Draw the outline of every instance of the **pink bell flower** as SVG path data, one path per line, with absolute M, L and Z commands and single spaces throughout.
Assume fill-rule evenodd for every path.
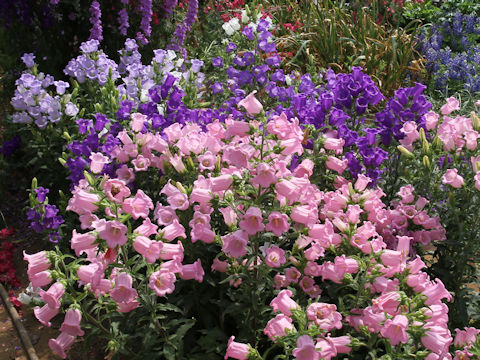
M 40 296 L 44 302 L 52 308 L 56 308 L 57 310 L 60 306 L 60 301 L 59 303 L 60 298 L 64 295 L 65 289 L 62 283 L 58 282 L 56 282 L 47 290 L 49 291 L 40 290 Z
M 320 360 L 320 353 L 316 351 L 315 345 L 313 339 L 307 335 L 303 335 L 297 338 L 297 347 L 293 350 L 292 355 L 298 360 Z
M 34 308 L 34 314 L 35 316 L 39 321 L 42 325 L 49 327 L 51 326 L 51 324 L 50 320 L 58 314 L 59 310 L 59 308 L 55 308 L 50 306 L 46 304 L 42 307 L 38 307 L 38 306 Z
M 65 352 L 74 342 L 74 337 L 64 332 L 63 332 L 55 339 L 53 339 L 53 338 L 49 340 L 48 344 L 51 350 L 61 357 L 61 358 L 66 359 L 67 356 Z
M 240 220 L 239 226 L 242 230 L 246 231 L 249 235 L 255 235 L 256 233 L 264 230 L 265 226 L 262 221 L 263 221 L 262 214 L 260 209 L 256 207 L 250 207 L 245 213 L 241 222 Z
M 224 357 L 224 360 L 226 360 L 230 357 L 234 359 L 241 360 L 246 360 L 248 356 L 250 350 L 250 346 L 247 344 L 236 342 L 234 341 L 235 337 L 231 336 L 228 342 L 226 353 Z
M 294 329 L 291 318 L 283 314 L 278 314 L 274 319 L 269 320 L 264 330 L 264 334 L 268 336 L 271 340 L 275 342 L 277 337 L 282 337 L 286 335 L 286 331 L 290 329 L 290 331 Z
M 275 312 L 279 311 L 288 316 L 292 315 L 291 309 L 296 309 L 298 308 L 298 304 L 292 299 L 291 300 L 292 292 L 289 290 L 281 290 L 277 296 L 270 302 L 270 306 L 272 307 Z
M 115 278 L 115 285 L 114 289 L 110 293 L 110 295 L 113 300 L 118 303 L 127 303 L 134 299 L 137 295 L 137 291 L 132 288 L 132 278 L 129 274 L 125 273 L 119 273 Z
M 281 213 L 277 211 L 273 211 L 268 217 L 269 222 L 268 223 L 265 228 L 266 231 L 270 231 L 274 233 L 276 237 L 280 236 L 289 229 L 290 225 L 289 224 L 289 219 L 288 215 L 284 214 Z
M 144 236 L 139 235 L 134 239 L 133 246 L 136 251 L 145 257 L 146 261 L 149 263 L 153 263 L 160 257 L 160 253 L 163 246 L 163 242 L 153 241 L 148 238 Z
M 127 240 L 126 231 L 127 233 L 127 226 L 117 220 L 107 221 L 105 219 L 101 219 L 93 224 L 95 228 L 98 232 L 98 235 L 101 239 L 106 240 L 107 246 L 111 248 L 115 248 L 117 246 L 122 246 L 126 244 Z
M 79 257 L 84 250 L 93 249 L 97 247 L 95 243 L 96 237 L 91 233 L 77 233 L 75 229 L 74 229 L 72 233 L 71 243 L 71 247 L 75 252 L 75 254 Z
M 442 177 L 442 182 L 443 184 L 447 184 L 455 188 L 459 188 L 463 186 L 464 182 L 464 181 L 463 177 L 458 174 L 458 170 L 456 169 L 448 169 L 444 175 Z
M 180 272 L 180 276 L 183 280 L 187 280 L 194 279 L 199 282 L 201 283 L 203 280 L 204 274 L 205 274 L 201 264 L 201 260 L 199 258 L 195 263 L 191 264 L 183 265 L 181 268 Z
M 248 114 L 253 115 L 255 115 L 259 113 L 263 110 L 263 105 L 255 98 L 256 90 L 255 90 L 238 103 L 237 107 L 244 107 Z
M 154 290 L 157 296 L 164 296 L 173 292 L 175 288 L 175 284 L 176 278 L 175 274 L 167 270 L 163 269 L 150 274 L 149 283 L 149 287 Z
M 248 242 L 248 235 L 244 230 L 239 230 L 227 235 L 222 238 L 223 242 L 222 251 L 226 254 L 235 258 L 243 256 L 247 254 L 246 246 Z
M 83 336 L 84 332 L 80 327 L 82 316 L 80 310 L 76 309 L 70 309 L 66 312 L 64 321 L 60 327 L 60 331 L 69 335 L 74 336 Z

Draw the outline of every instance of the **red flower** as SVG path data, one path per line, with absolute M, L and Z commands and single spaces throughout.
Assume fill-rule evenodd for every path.
M 15 234 L 15 229 L 13 228 L 5 228 L 0 230 L 0 239 L 4 239 Z

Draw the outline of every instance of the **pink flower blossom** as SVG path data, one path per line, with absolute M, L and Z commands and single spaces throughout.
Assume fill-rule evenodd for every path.
M 256 175 L 252 178 L 251 182 L 256 185 L 266 188 L 273 184 L 277 181 L 277 178 L 275 174 L 275 169 L 268 164 L 264 163 L 260 163 L 256 168 Z
M 237 258 L 246 255 L 247 251 L 246 246 L 248 242 L 248 234 L 242 230 L 238 230 L 231 234 L 227 235 L 222 238 L 223 243 L 222 250 L 224 252 L 228 255 Z
M 180 272 L 180 276 L 183 280 L 187 280 L 194 279 L 199 282 L 201 283 L 203 280 L 204 274 L 205 274 L 201 264 L 201 259 L 198 259 L 195 263 L 191 264 L 183 265 L 181 268 Z
M 60 282 L 56 282 L 47 290 L 49 291 L 44 291 L 42 288 L 40 291 L 40 296 L 45 303 L 52 308 L 54 308 L 59 309 L 60 305 L 60 299 L 63 295 L 65 291 L 64 285 Z
M 172 223 L 169 225 L 163 228 L 162 233 L 162 238 L 168 241 L 171 241 L 179 237 L 186 238 L 185 229 L 179 222 L 177 219 L 174 219 Z
M 261 103 L 256 99 L 255 94 L 258 92 L 255 90 L 238 103 L 237 107 L 241 107 L 240 106 L 244 107 L 248 114 L 253 115 L 255 115 L 259 113 L 263 110 L 263 107 Z
M 110 295 L 113 300 L 118 303 L 127 303 L 134 299 L 137 295 L 137 291 L 132 288 L 132 278 L 129 274 L 125 273 L 119 273 L 115 278 L 115 285 L 114 289 L 110 293 Z
M 147 120 L 147 116 L 143 114 L 139 113 L 132 113 L 131 116 L 132 121 L 131 122 L 131 127 L 133 131 L 137 133 L 141 131 L 143 128 L 144 124 Z
M 325 164 L 326 165 L 328 169 L 336 171 L 338 174 L 342 174 L 344 172 L 348 165 L 348 160 L 346 159 L 341 160 L 333 156 L 328 156 L 327 160 Z
M 130 189 L 126 185 L 124 181 L 117 179 L 110 179 L 105 182 L 103 186 L 103 190 L 109 200 L 121 204 L 126 197 L 130 196 Z
M 230 357 L 234 359 L 241 360 L 246 360 L 248 356 L 250 350 L 250 346 L 247 344 L 236 342 L 234 341 L 235 337 L 231 336 L 228 342 L 226 353 L 224 357 L 225 360 L 226 360 Z
M 285 251 L 277 246 L 274 246 L 267 249 L 266 250 L 265 262 L 268 266 L 273 268 L 278 267 L 279 267 L 285 263 L 286 261 L 285 255 Z
M 154 208 L 152 200 L 141 190 L 138 190 L 134 198 L 128 198 L 123 201 L 122 208 L 126 213 L 131 214 L 134 219 L 138 219 L 140 217 L 147 218 L 149 213 L 149 209 L 153 209 Z
M 72 336 L 66 333 L 67 332 L 63 332 L 55 339 L 53 339 L 53 338 L 49 340 L 48 344 L 51 350 L 61 357 L 61 358 L 66 359 L 67 356 L 65 351 L 74 343 L 74 336 Z
M 446 103 L 440 108 L 441 113 L 444 115 L 448 115 L 454 111 L 460 109 L 459 102 L 458 100 L 452 97 L 448 98 Z
M 93 173 L 100 173 L 103 169 L 104 165 L 110 162 L 110 160 L 106 155 L 105 157 L 102 153 L 96 152 L 98 153 L 91 153 L 90 157 L 89 158 L 91 161 L 90 168 Z
M 292 299 L 291 300 L 292 292 L 289 290 L 281 290 L 277 296 L 270 302 L 270 306 L 273 308 L 273 311 L 279 311 L 283 313 L 284 315 L 291 316 L 292 314 L 291 310 L 293 309 L 297 309 L 298 308 L 298 304 Z
M 337 307 L 333 304 L 323 303 L 312 303 L 307 309 L 307 318 L 317 325 L 322 329 L 329 331 L 335 328 L 337 329 L 341 329 L 342 325 L 341 321 L 342 317 L 340 313 L 336 311 Z
M 298 338 L 296 343 L 297 347 L 293 350 L 292 355 L 298 360 L 320 360 L 320 353 L 316 351 L 315 345 L 313 339 L 307 335 L 303 335 Z
M 126 231 L 127 233 L 127 226 L 117 220 L 107 221 L 105 219 L 101 219 L 93 224 L 95 228 L 98 232 L 99 237 L 107 242 L 107 246 L 114 249 L 117 245 L 122 246 L 126 244 L 127 240 Z
M 277 237 L 282 235 L 284 232 L 288 230 L 290 226 L 289 223 L 289 219 L 288 215 L 284 214 L 281 213 L 277 211 L 273 211 L 268 217 L 269 222 L 268 223 L 265 228 L 266 231 L 270 231 L 274 233 Z
M 216 162 L 217 162 L 217 157 L 210 151 L 208 151 L 203 154 L 199 156 L 198 157 L 197 159 L 199 163 L 199 167 L 201 171 L 208 170 L 214 170 Z
M 66 209 L 68 211 L 73 211 L 79 215 L 87 213 L 91 213 L 97 210 L 99 206 L 95 205 L 100 201 L 97 195 L 89 192 L 83 189 L 79 189 L 74 192 L 72 197 L 69 200 L 68 205 Z
M 47 304 L 45 304 L 42 308 L 38 307 L 38 306 L 34 308 L 34 314 L 37 319 L 43 325 L 49 327 L 51 326 L 50 320 L 57 315 L 59 311 L 59 307 L 52 307 Z
M 141 235 L 138 235 L 133 242 L 133 246 L 136 251 L 145 257 L 146 261 L 149 263 L 153 263 L 160 257 L 160 253 L 163 246 L 163 242 L 153 241 L 146 237 Z
M 256 233 L 264 230 L 265 226 L 262 222 L 263 221 L 262 214 L 260 209 L 252 206 L 246 211 L 243 217 L 243 221 L 240 221 L 239 226 L 242 230 L 246 231 L 247 234 L 251 235 L 255 235 Z
M 85 332 L 81 329 L 80 325 L 82 317 L 80 310 L 71 308 L 66 312 L 64 321 L 60 327 L 60 331 L 72 336 L 83 336 Z
M 400 343 L 404 344 L 408 342 L 409 337 L 406 331 L 408 327 L 408 318 L 403 315 L 397 315 L 392 319 L 387 319 L 380 332 L 382 336 L 390 340 L 391 345 L 395 346 Z
M 450 185 L 455 188 L 459 188 L 463 186 L 464 182 L 463 177 L 458 174 L 458 170 L 456 169 L 448 169 L 444 175 L 442 177 L 442 183 Z
M 271 340 L 276 341 L 275 337 L 282 337 L 286 335 L 287 330 L 293 330 L 294 328 L 292 324 L 292 319 L 284 314 L 278 314 L 274 319 L 269 320 L 264 330 L 264 334 L 268 336 Z
M 149 281 L 149 287 L 154 290 L 157 296 L 164 296 L 173 292 L 175 288 L 175 284 L 176 278 L 175 274 L 167 270 L 160 270 L 151 274 Z

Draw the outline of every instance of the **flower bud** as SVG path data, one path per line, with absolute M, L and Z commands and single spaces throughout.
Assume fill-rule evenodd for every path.
M 404 146 L 400 145 L 396 147 L 398 148 L 397 149 L 404 155 L 411 158 L 414 158 L 414 154 L 405 148 Z
M 471 113 L 471 116 L 474 130 L 479 131 L 480 131 L 480 119 L 473 110 Z
M 428 156 L 425 155 L 423 158 L 423 163 L 426 169 L 430 169 L 431 165 L 430 161 L 428 157 Z

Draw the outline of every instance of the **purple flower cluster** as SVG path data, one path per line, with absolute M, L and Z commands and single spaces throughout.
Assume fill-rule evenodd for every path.
M 393 97 L 389 99 L 384 109 L 376 114 L 375 122 L 378 126 L 379 133 L 382 143 L 386 145 L 390 144 L 393 138 L 398 141 L 404 138 L 405 134 L 400 130 L 405 122 L 410 121 L 416 122 L 418 126 L 426 129 L 425 124 L 425 119 L 424 115 L 432 108 L 432 105 L 422 93 L 426 89 L 425 85 L 417 83 L 415 86 L 396 90 Z
M 48 204 L 48 200 L 46 197 L 50 190 L 39 186 L 35 191 L 37 199 L 37 204 L 29 209 L 26 214 L 27 218 L 30 222 L 29 227 L 38 233 L 48 233 L 49 239 L 52 243 L 57 243 L 61 237 L 57 230 L 64 221 L 61 215 L 58 214 L 59 210 L 55 205 Z
M 89 40 L 96 39 L 94 40 L 103 41 L 101 17 L 101 12 L 100 5 L 98 1 L 94 0 L 94 2 L 93 0 L 89 9 L 90 13 L 90 22 L 92 25 L 90 32 L 90 35 Z
M 432 75 L 432 80 L 436 88 L 442 90 L 448 88 L 452 90 L 456 90 L 464 88 L 473 92 L 480 92 L 480 47 L 478 40 L 480 33 L 480 29 L 477 25 L 480 21 L 480 17 L 460 13 L 456 13 L 451 21 L 443 21 L 432 26 L 428 34 L 424 34 L 419 38 L 421 51 L 427 60 L 427 68 Z
M 73 186 L 77 184 L 84 177 L 83 172 L 89 165 L 89 158 L 92 152 L 96 152 L 100 151 L 108 156 L 115 146 L 119 144 L 119 139 L 115 136 L 123 129 L 119 122 L 113 122 L 104 115 L 97 113 L 94 117 L 95 121 L 88 119 L 84 119 L 80 118 L 75 121 L 78 127 L 79 139 L 73 141 L 67 145 L 67 149 L 71 152 L 72 156 L 71 155 L 65 163 L 70 173 L 69 178 Z M 113 175 L 115 170 L 114 165 L 106 165 L 103 170 L 104 174 Z
M 88 80 L 97 82 L 101 85 L 104 85 L 108 80 L 109 74 L 111 71 L 112 80 L 116 80 L 120 76 L 117 69 L 117 65 L 114 61 L 110 59 L 102 51 L 98 51 L 99 41 L 95 39 L 93 39 L 86 42 L 81 45 L 82 55 L 78 56 L 77 58 L 71 59 L 64 71 L 64 73 L 76 79 L 80 84 Z
M 172 14 L 178 2 L 178 0 L 165 0 L 163 6 L 164 13 L 164 17 L 167 18 Z
M 180 51 L 185 58 L 186 56 L 186 51 L 183 46 L 185 40 L 186 34 L 191 28 L 195 21 L 197 17 L 198 9 L 198 0 L 189 0 L 188 6 L 188 10 L 185 17 L 184 21 L 178 24 L 172 38 L 170 45 L 166 48 L 172 50 Z
M 144 45 L 148 44 L 148 39 L 151 35 L 151 31 L 152 9 L 152 0 L 139 0 L 139 13 L 141 17 L 140 30 L 142 31 L 137 32 L 136 38 L 140 43 Z
M 126 8 L 121 8 L 123 9 L 119 10 L 118 15 L 119 30 L 121 35 L 126 36 L 127 36 L 127 30 L 129 27 L 129 18 L 128 13 Z
M 60 121 L 62 114 L 61 96 L 49 93 L 48 88 L 56 82 L 52 76 L 41 73 L 34 75 L 30 70 L 26 70 L 16 81 L 16 88 L 11 103 L 16 111 L 12 116 L 13 123 L 30 123 L 34 122 L 39 128 L 43 129 L 47 126 L 49 122 L 54 123 Z

